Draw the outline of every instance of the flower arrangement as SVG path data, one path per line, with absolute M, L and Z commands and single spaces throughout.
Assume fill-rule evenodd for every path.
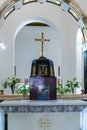
M 25 94 L 25 95 L 29 94 L 30 90 L 30 89 L 29 85 L 20 84 L 17 88 L 16 91 L 16 93 L 21 94 Z
M 26 98 L 26 94 L 27 96 L 30 92 L 30 88 L 28 84 L 21 84 L 17 87 L 16 92 L 18 94 L 22 94 L 23 96 L 24 101 Z

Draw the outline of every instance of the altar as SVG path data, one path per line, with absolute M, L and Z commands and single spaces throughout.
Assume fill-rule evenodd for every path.
M 4 116 L 2 115 L 7 114 L 8 116 L 8 129 L 6 130 L 26 130 L 24 129 L 32 130 L 30 129 L 37 130 L 54 130 L 52 129 L 59 130 L 87 130 L 82 128 L 86 127 L 87 127 L 87 126 L 83 126 L 84 117 L 83 115 L 84 111 L 86 114 L 87 110 L 87 102 L 82 100 L 67 100 L 59 99 L 57 100 L 50 100 L 42 101 L 36 100 L 38 101 L 24 100 L 14 100 L 4 101 L 0 103 L 0 110 L 2 114 L 0 127 L 2 126 L 2 128 L 0 128 L 0 130 L 4 130 L 4 126 L 2 125 L 4 121 Z
M 13 95 L 7 96 L 2 95 L 2 102 L 0 102 L 0 130 L 86 130 L 84 126 L 82 125 L 83 123 L 84 117 L 81 115 L 83 115 L 83 111 L 86 110 L 87 106 L 87 103 L 79 98 L 79 96 L 77 100 L 65 99 L 63 99 L 64 95 L 57 95 L 56 93 L 56 89 L 57 77 L 55 76 L 54 69 L 54 62 L 46 57 L 45 57 L 43 51 L 44 53 L 43 45 L 44 41 L 49 41 L 49 40 L 44 38 L 44 34 L 42 31 L 42 35 L 41 39 L 36 39 L 37 42 L 39 40 L 41 43 L 41 54 L 39 58 L 37 58 L 33 59 L 31 66 L 31 73 L 29 79 L 30 91 L 30 95 L 27 95 L 26 99 L 24 101 L 23 99 L 23 95 L 19 96 L 20 95 Z M 25 90 L 26 83 L 25 81 L 24 84 L 24 88 Z M 80 95 L 81 97 L 82 99 L 82 95 Z

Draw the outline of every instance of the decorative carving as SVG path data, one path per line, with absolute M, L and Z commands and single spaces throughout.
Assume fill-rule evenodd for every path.
M 48 115 L 44 115 L 44 117 L 41 117 L 39 120 L 39 127 L 43 129 L 41 130 L 47 130 L 45 129 L 50 128 L 52 123 L 51 122 Z

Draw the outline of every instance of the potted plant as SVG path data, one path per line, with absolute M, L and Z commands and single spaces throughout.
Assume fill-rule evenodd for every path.
M 74 89 L 77 88 L 81 87 L 80 86 L 80 82 L 78 82 L 76 77 L 74 77 L 73 80 L 67 80 L 66 84 L 64 85 L 67 86 L 66 89 L 66 91 L 74 93 Z
M 14 77 L 8 77 L 3 84 L 4 88 L 7 89 L 5 88 L 10 87 L 12 94 L 14 94 L 15 86 L 17 82 L 16 78 Z
M 67 80 L 66 85 L 65 83 L 65 87 L 62 86 L 62 84 L 58 84 L 56 90 L 56 92 L 61 94 L 68 93 L 74 93 L 74 89 L 77 88 L 81 87 L 80 86 L 80 82 L 78 82 L 76 77 L 74 77 L 73 80 Z

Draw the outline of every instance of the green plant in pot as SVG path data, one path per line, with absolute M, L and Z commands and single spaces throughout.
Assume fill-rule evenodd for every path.
M 67 80 L 67 81 L 64 88 L 64 86 L 61 85 L 63 84 L 58 84 L 56 90 L 56 92 L 61 94 L 68 93 L 74 93 L 74 89 L 77 88 L 79 88 L 81 84 L 79 83 L 81 82 L 78 82 L 76 77 L 75 77 L 71 80 Z
M 3 84 L 5 90 L 7 87 L 10 87 L 12 94 L 14 94 L 15 86 L 17 82 L 16 78 L 14 77 L 8 77 Z
M 66 87 L 67 85 L 66 90 L 66 91 L 74 93 L 74 89 L 77 88 L 81 87 L 80 86 L 80 82 L 78 82 L 76 77 L 75 77 L 71 80 L 67 80 L 67 81 L 65 85 Z

